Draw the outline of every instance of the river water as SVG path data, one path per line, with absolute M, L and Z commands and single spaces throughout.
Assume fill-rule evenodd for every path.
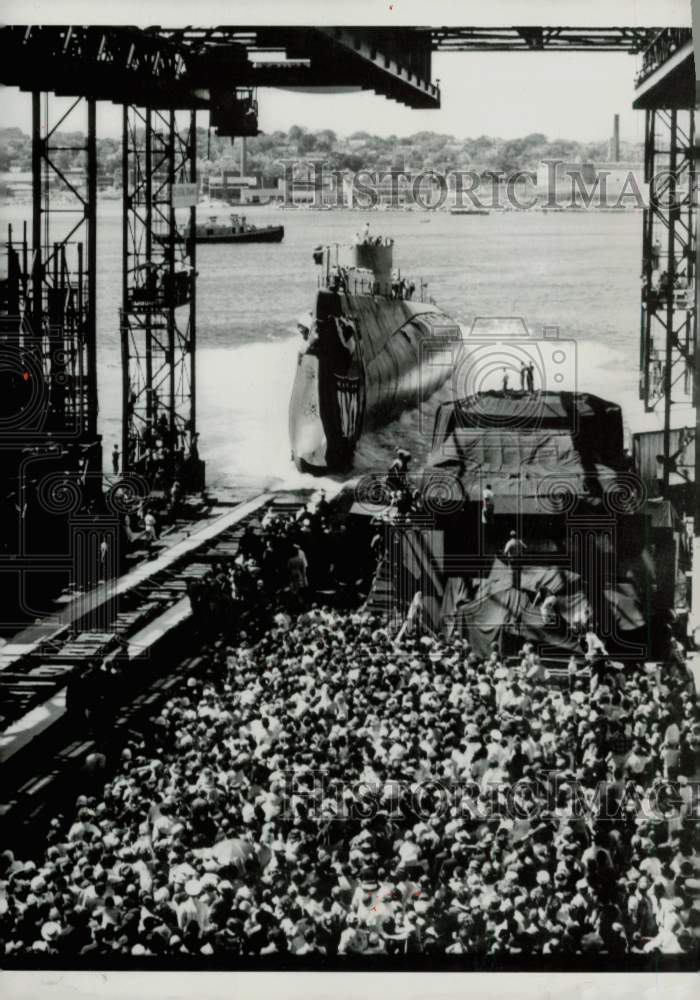
M 395 238 L 395 262 L 405 274 L 428 281 L 430 294 L 442 308 L 469 329 L 476 317 L 522 317 L 533 335 L 541 335 L 543 327 L 556 327 L 567 344 L 566 387 L 590 391 L 622 404 L 627 431 L 660 427 L 657 416 L 643 415 L 637 396 L 642 213 L 581 213 L 501 212 L 482 217 L 416 212 L 368 213 L 372 231 Z M 279 244 L 198 246 L 197 353 L 198 430 L 209 485 L 292 486 L 309 481 L 294 470 L 289 455 L 287 408 L 298 346 L 296 318 L 312 306 L 318 277 L 310 252 L 319 243 L 349 242 L 366 217 L 358 211 L 286 211 L 263 207 L 248 210 L 248 220 L 257 224 L 284 223 L 286 240 Z M 98 330 L 100 417 L 106 467 L 113 444 L 120 441 L 121 393 L 118 316 L 121 291 L 121 203 L 101 202 L 98 219 Z M 446 389 L 419 414 L 413 412 L 361 441 L 356 464 L 357 472 L 384 468 L 394 447 L 401 442 L 419 458 L 425 451 L 434 408 L 450 391 Z M 2 206 L 0 220 L 19 223 L 27 209 L 23 206 Z

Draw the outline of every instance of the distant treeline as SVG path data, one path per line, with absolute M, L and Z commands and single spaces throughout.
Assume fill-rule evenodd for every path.
M 538 162 L 545 158 L 555 158 L 571 162 L 599 161 L 608 159 L 608 141 L 588 143 L 563 139 L 549 140 L 544 134 L 534 133 L 513 140 L 483 135 L 476 138 L 459 139 L 451 135 L 426 131 L 403 137 L 375 135 L 362 131 L 343 137 L 328 129 L 313 131 L 294 125 L 287 132 L 276 131 L 247 140 L 247 173 L 261 174 L 266 182 L 272 183 L 285 172 L 280 160 L 294 158 L 323 158 L 332 169 L 371 170 L 407 169 L 444 171 L 466 169 L 499 171 L 507 175 L 519 170 L 536 170 Z M 201 177 L 227 169 L 238 169 L 240 162 L 240 142 L 218 137 L 204 128 L 198 128 L 198 169 Z M 27 170 L 31 169 L 31 138 L 18 128 L 0 128 L 0 172 L 12 169 Z M 118 138 L 100 138 L 97 142 L 98 165 L 102 175 L 111 177 L 119 184 L 121 167 L 121 144 Z M 77 154 L 67 151 L 55 153 L 56 163 L 62 170 L 77 165 Z M 622 142 L 622 160 L 641 160 L 641 146 Z M 56 133 L 55 145 L 79 144 L 82 133 Z

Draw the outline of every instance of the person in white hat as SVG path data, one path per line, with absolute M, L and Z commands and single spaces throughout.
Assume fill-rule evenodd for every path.
M 507 760 L 509 753 L 507 742 L 500 730 L 495 729 L 491 731 L 486 748 L 486 754 L 489 759 L 496 759 L 499 765 L 503 765 Z
M 201 898 L 204 888 L 201 881 L 196 878 L 188 880 L 185 884 L 183 897 L 176 906 L 177 922 L 181 931 L 185 931 L 191 922 L 195 922 L 201 930 L 205 930 L 208 924 L 209 906 L 207 902 Z

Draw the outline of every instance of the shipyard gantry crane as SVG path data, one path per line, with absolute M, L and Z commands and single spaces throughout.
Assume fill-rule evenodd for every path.
M 649 204 L 644 213 L 640 369 L 640 397 L 647 411 L 661 412 L 662 424 L 661 450 L 663 496 L 671 496 L 670 481 L 676 454 L 692 446 L 694 453 L 694 504 L 683 511 L 694 519 L 693 564 L 697 581 L 700 558 L 700 492 L 697 488 L 697 471 L 700 465 L 700 347 L 697 334 L 699 251 L 697 236 L 698 220 L 698 135 L 696 129 L 696 79 L 692 36 L 668 29 L 657 36 L 647 50 L 636 84 L 634 107 L 645 111 L 645 176 L 650 185 Z M 700 587 L 695 583 L 689 630 L 695 635 L 695 645 L 700 649 Z M 678 405 L 694 408 L 694 427 L 679 429 L 675 424 L 673 407 Z
M 26 430 L 33 449 L 54 454 L 67 475 L 77 477 L 89 503 L 101 490 L 102 456 L 97 426 L 96 157 L 95 109 L 97 100 L 122 104 L 123 246 L 120 321 L 123 375 L 122 471 L 145 471 L 153 436 L 167 436 L 174 450 L 195 457 L 196 266 L 194 242 L 184 239 L 183 224 L 194 225 L 196 194 L 195 113 L 206 109 L 219 135 L 254 135 L 257 87 L 362 88 L 415 108 L 439 108 L 441 90 L 431 78 L 433 52 L 627 52 L 642 57 L 635 107 L 647 108 L 647 165 L 650 175 L 662 158 L 668 169 L 668 191 L 684 195 L 679 209 L 654 205 L 645 219 L 645 269 L 653 247 L 661 240 L 668 269 L 676 274 L 682 263 L 689 280 L 694 278 L 696 184 L 694 165 L 694 75 L 690 29 L 655 26 L 485 26 L 403 27 L 219 26 L 204 28 L 25 25 L 0 28 L 0 83 L 32 92 L 32 226 L 22 241 L 10 236 L 6 249 L 15 275 L 2 306 L 5 349 L 13 350 L 19 377 L 30 367 L 42 382 L 45 418 Z M 664 406 L 667 418 L 677 385 L 697 384 L 695 316 L 672 297 L 645 299 L 641 394 L 647 406 Z M 52 113 L 53 95 L 71 98 L 71 114 L 84 114 L 85 130 L 78 176 L 61 169 L 55 140 L 67 115 Z M 21 447 L 2 451 L 2 474 L 19 484 L 26 459 Z M 203 485 L 202 465 L 193 459 L 186 471 L 193 485 Z M 176 111 L 188 115 L 187 128 L 178 127 Z M 10 432 L 16 445 L 22 433 L 15 420 Z M 14 508 L 27 501 L 15 494 Z

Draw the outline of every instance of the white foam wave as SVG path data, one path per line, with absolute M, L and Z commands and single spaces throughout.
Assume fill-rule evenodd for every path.
M 210 486 L 238 486 L 288 488 L 318 486 L 335 493 L 342 481 L 339 477 L 316 478 L 297 472 L 291 460 L 288 432 L 288 408 L 299 342 L 296 334 L 284 339 L 246 344 L 233 348 L 199 349 L 197 361 L 198 423 L 201 433 L 201 453 L 207 464 L 207 480 Z M 638 375 L 626 352 L 608 344 L 590 341 L 576 344 L 577 366 L 563 365 L 564 378 L 557 388 L 590 392 L 621 405 L 628 433 L 661 428 L 661 414 L 645 414 L 638 398 Z M 440 403 L 450 399 L 453 390 L 449 384 L 418 410 L 407 411 L 391 424 L 362 436 L 357 452 L 354 475 L 386 469 L 397 445 L 409 448 L 418 467 L 429 451 L 435 412 Z M 677 427 L 688 422 L 689 408 L 673 407 Z M 482 388 L 500 388 L 500 368 L 493 373 L 493 383 Z M 510 386 L 520 385 L 513 372 Z

